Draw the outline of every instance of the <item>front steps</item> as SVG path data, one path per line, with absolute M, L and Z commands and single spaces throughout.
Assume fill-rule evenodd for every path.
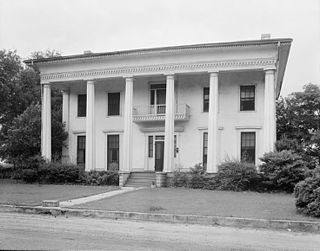
M 154 183 L 155 185 L 156 180 L 156 176 L 155 172 L 131 172 L 128 178 L 126 184 L 125 182 L 125 187 L 151 187 L 152 183 Z

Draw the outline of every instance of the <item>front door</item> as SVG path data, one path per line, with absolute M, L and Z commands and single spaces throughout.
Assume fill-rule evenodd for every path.
M 164 141 L 155 141 L 155 171 L 157 172 L 161 172 L 163 171 L 164 155 Z

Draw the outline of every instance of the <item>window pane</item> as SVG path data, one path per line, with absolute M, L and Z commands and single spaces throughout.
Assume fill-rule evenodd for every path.
M 108 93 L 108 116 L 116 115 L 120 115 L 120 93 Z
M 86 94 L 80 94 L 82 95 L 78 95 L 78 117 L 85 117 L 86 115 Z
M 85 144 L 86 140 L 85 136 L 78 136 L 77 139 L 77 164 L 85 164 Z
M 107 138 L 108 144 L 107 155 L 108 169 L 115 169 L 113 165 L 117 165 L 116 169 L 120 168 L 119 167 L 119 135 L 108 135 Z
M 205 132 L 203 134 L 203 165 L 206 169 L 207 165 L 207 158 L 208 142 L 208 134 L 209 133 Z
M 151 158 L 153 157 L 153 136 L 149 136 L 148 139 L 148 157 Z
M 242 132 L 241 135 L 241 160 L 247 162 L 251 163 L 255 163 L 255 152 L 256 148 L 255 139 L 255 132 Z
M 241 86 L 240 89 L 240 110 L 243 111 L 248 111 L 255 110 L 255 86 Z
M 204 112 L 208 112 L 209 110 L 209 87 L 205 87 L 203 90 L 203 110 Z

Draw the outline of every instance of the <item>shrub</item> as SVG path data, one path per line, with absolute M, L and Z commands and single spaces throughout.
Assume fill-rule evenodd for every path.
M 38 171 L 35 169 L 23 169 L 21 173 L 21 176 L 20 176 L 24 181 L 28 183 L 32 183 L 38 181 Z
M 280 152 L 274 152 L 266 153 L 261 159 L 264 163 L 260 167 L 260 171 L 263 172 L 264 180 L 265 187 L 269 190 L 276 190 L 280 191 L 293 192 L 294 187 L 299 181 L 304 180 L 307 169 L 306 164 L 299 155 L 293 153 L 287 150 L 284 150 Z
M 303 213 L 311 216 L 320 217 L 320 168 L 318 168 L 313 170 L 309 176 L 305 180 L 301 181 L 295 186 L 294 190 L 294 194 L 296 199 L 296 203 L 295 203 L 298 210 L 299 211 Z
M 46 163 L 42 165 L 39 169 L 38 173 L 39 177 L 39 182 L 44 183 L 60 184 L 71 183 L 81 183 L 82 181 L 81 176 L 82 178 L 82 173 L 84 172 L 83 168 L 80 167 L 72 164 L 63 164 L 56 162 L 52 162 L 50 163 Z
M 210 179 L 205 176 L 206 172 L 205 168 L 200 164 L 198 164 L 194 166 L 196 167 L 191 168 L 188 182 L 188 187 L 196 189 L 206 189 L 209 187 L 208 182 L 209 180 Z
M 91 171 L 84 174 L 82 178 L 84 184 L 85 183 L 87 185 L 113 185 L 118 186 L 119 184 L 119 176 L 117 171 Z
M 188 187 L 189 181 L 188 173 L 186 172 L 182 172 L 180 169 L 173 172 L 173 176 L 169 185 L 169 186 L 176 187 Z
M 259 180 L 259 176 L 257 172 L 256 167 L 252 164 L 244 162 L 236 161 L 227 161 L 221 164 L 220 164 L 218 168 L 218 172 L 214 179 L 216 183 L 217 188 L 223 190 L 241 191 L 248 190 L 257 190 L 257 185 Z

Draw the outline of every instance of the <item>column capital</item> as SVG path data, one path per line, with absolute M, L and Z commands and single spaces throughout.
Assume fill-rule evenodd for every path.
M 124 77 L 126 82 L 129 82 L 127 81 L 132 82 L 133 82 L 134 77 L 132 76 L 127 76 L 125 77 Z
M 276 70 L 276 68 L 264 68 L 265 74 L 274 74 Z
M 125 74 L 121 76 L 126 79 L 127 78 L 134 78 L 134 75 L 132 74 Z
M 91 80 L 87 80 L 87 84 L 92 84 L 92 86 L 95 82 L 93 79 Z
M 61 92 L 63 94 L 69 94 L 70 92 L 70 90 L 68 89 L 62 89 Z
M 174 80 L 174 74 L 165 74 L 167 80 Z
M 211 75 L 212 74 L 218 75 L 219 74 L 219 70 L 212 70 L 210 71 L 207 72 Z

